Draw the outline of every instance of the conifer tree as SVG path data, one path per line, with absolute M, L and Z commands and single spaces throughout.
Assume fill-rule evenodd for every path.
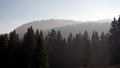
M 23 48 L 22 52 L 23 56 L 22 54 L 23 58 L 23 67 L 28 68 L 30 67 L 30 63 L 32 56 L 33 49 L 35 45 L 35 39 L 34 32 L 32 27 L 31 27 L 27 29 L 27 34 L 26 32 L 23 39 L 23 43 L 22 50 Z
M 83 57 L 82 55 L 83 61 L 82 59 L 83 63 L 83 64 L 85 67 L 89 65 L 89 60 L 90 56 L 89 58 L 90 48 L 90 41 L 87 31 L 85 31 L 83 36 L 82 37 L 83 45 L 82 43 L 83 47 Z
M 114 19 L 111 23 L 111 27 L 109 31 L 110 32 L 109 41 L 109 42 L 111 46 L 111 52 L 110 50 L 111 54 L 111 64 L 119 64 L 120 62 L 120 16 L 117 21 L 114 17 Z
M 47 43 L 50 50 L 50 54 L 52 50 L 53 52 L 55 45 L 56 47 L 57 42 L 56 44 L 57 33 L 53 28 L 50 33 L 49 31 L 46 41 L 47 39 Z
M 36 34 L 37 35 L 36 38 L 37 36 L 36 41 L 36 45 L 34 49 L 32 57 L 31 68 L 48 68 L 49 66 L 49 62 L 48 59 L 49 61 L 48 54 L 48 50 L 46 45 L 45 44 L 42 32 L 41 30 L 40 35 L 38 30 L 37 29 Z
M 99 45 L 100 45 L 98 33 L 94 31 L 93 30 L 93 34 L 91 38 L 91 45 L 90 50 L 91 56 L 90 54 L 91 59 L 90 57 L 91 61 L 91 65 L 94 66 L 98 65 L 98 61 L 99 57 L 98 59 L 99 55 L 98 56 L 99 52 L 98 54 L 99 50 Z
M 18 33 L 17 35 L 15 31 L 14 31 L 10 33 L 9 38 L 8 50 L 8 54 L 9 58 L 8 56 L 9 60 L 9 65 L 12 67 L 17 67 L 17 60 L 18 50 L 19 42 L 19 38 Z
M 110 46 L 108 44 L 108 35 L 106 34 L 103 33 L 105 32 L 102 32 L 100 38 L 100 46 L 99 50 L 100 48 L 99 55 L 99 64 L 101 65 L 105 65 L 103 66 L 108 65 L 109 61 L 109 50 Z
M 8 63 L 8 35 L 7 34 L 3 34 L 1 35 L 0 36 L 0 56 L 1 54 L 0 59 L 1 60 L 0 63 L 1 63 L 0 67 L 6 67 L 4 68 L 8 67 L 3 65 L 9 64 Z
M 73 41 L 73 37 L 72 33 L 70 33 L 67 39 L 67 44 L 68 48 L 72 46 Z

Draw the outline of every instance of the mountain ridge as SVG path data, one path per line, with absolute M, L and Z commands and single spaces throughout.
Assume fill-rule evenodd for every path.
M 59 30 L 60 30 L 62 34 L 67 36 L 69 33 L 73 33 L 74 35 L 78 32 L 82 32 L 83 34 L 83 31 L 87 30 L 89 32 L 94 30 L 95 31 L 102 31 L 102 29 L 104 33 L 105 32 L 110 28 L 110 19 L 109 21 L 107 20 L 90 21 L 83 21 L 85 22 L 72 20 L 57 19 L 56 19 L 50 19 L 48 20 L 34 21 L 24 24 L 15 29 L 15 31 L 21 36 L 19 37 L 23 37 L 24 34 L 27 30 L 27 28 L 32 26 L 35 32 L 37 29 L 42 30 L 43 30 L 44 35 L 45 35 L 52 29 L 54 29 L 58 31 Z M 103 29 L 104 27 L 105 29 L 106 30 Z M 65 37 L 64 35 L 63 37 Z

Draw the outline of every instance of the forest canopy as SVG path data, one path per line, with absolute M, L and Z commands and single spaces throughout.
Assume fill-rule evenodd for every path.
M 0 55 L 1 53 L 0 60 L 1 64 L 0 67 L 4 67 L 5 68 L 9 67 L 16 68 L 68 68 L 83 67 L 87 68 L 92 67 L 96 67 L 94 68 L 102 67 L 100 68 L 111 66 L 115 64 L 120 64 L 120 22 L 120 16 L 116 21 L 115 17 L 114 19 L 111 23 L 111 27 L 108 34 L 103 32 L 99 36 L 98 32 L 93 30 L 91 35 L 88 34 L 87 29 L 82 35 L 80 32 L 74 36 L 73 35 L 72 33 L 69 34 L 67 38 L 65 38 L 61 35 L 61 31 L 55 31 L 53 28 L 45 37 L 43 34 L 42 30 L 40 31 L 38 30 L 34 31 L 32 27 L 29 27 L 24 35 L 25 36 L 21 39 L 20 40 L 18 33 L 17 35 L 16 31 L 13 31 L 8 34 L 1 34 L 0 37 Z

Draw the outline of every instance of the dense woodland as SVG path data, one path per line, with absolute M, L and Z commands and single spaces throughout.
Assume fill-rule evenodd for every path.
M 91 37 L 88 33 L 86 29 L 86 31 L 84 31 L 84 34 L 78 33 L 75 37 L 70 33 L 67 39 L 62 37 L 61 33 L 60 31 L 56 31 L 53 29 L 49 32 L 47 36 L 44 37 L 42 31 L 36 30 L 35 32 L 32 27 L 29 27 L 27 31 L 22 39 L 20 39 L 18 34 L 14 31 L 13 31 L 8 34 L 1 34 L 0 37 L 0 67 L 3 68 L 8 68 L 6 67 L 15 68 L 74 68 L 78 67 L 91 68 L 106 68 L 109 66 L 117 64 L 120 64 L 120 16 L 116 21 L 115 17 L 114 19 L 111 23 L 111 27 L 108 34 L 103 32 L 99 36 L 97 31 L 93 31 Z

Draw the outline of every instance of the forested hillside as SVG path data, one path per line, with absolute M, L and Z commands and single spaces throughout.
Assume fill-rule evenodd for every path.
M 83 31 L 81 32 L 76 32 L 75 37 L 73 34 L 74 32 L 75 31 L 71 29 L 73 32 L 69 34 L 66 38 L 64 36 L 63 38 L 62 32 L 64 29 L 62 31 L 58 30 L 54 29 L 50 30 L 44 37 L 43 31 L 38 30 L 34 31 L 33 26 L 29 27 L 23 37 L 24 38 L 20 38 L 16 31 L 13 31 L 8 34 L 1 34 L 0 37 L 0 52 L 1 56 L 0 57 L 1 63 L 0 67 L 7 68 L 8 66 L 12 68 L 82 68 L 80 67 L 87 68 L 119 68 L 119 66 L 115 66 L 120 64 L 120 49 L 119 51 L 120 45 L 119 47 L 120 43 L 120 16 L 116 21 L 115 17 L 114 19 L 111 23 L 111 26 L 108 32 L 101 31 L 103 32 L 99 33 L 98 32 L 100 31 L 93 30 L 89 32 L 91 32 L 91 36 L 88 32 L 87 28 L 91 27 L 95 28 L 93 26 L 89 25 L 89 27 L 84 27 L 83 29 L 79 29 Z M 77 26 L 79 26 L 83 27 L 80 25 L 75 25 L 78 31 L 79 27 Z M 100 28 L 99 26 L 97 30 L 99 30 Z M 101 27 L 101 28 L 102 29 L 104 30 L 105 29 Z M 70 27 L 72 28 L 74 29 L 74 27 Z
M 51 29 L 53 29 L 57 31 L 61 31 L 62 36 L 65 38 L 67 38 L 70 32 L 71 33 L 72 33 L 74 37 L 77 33 L 81 32 L 83 34 L 85 30 L 87 30 L 89 35 L 92 35 L 92 32 L 93 30 L 98 32 L 99 35 L 103 32 L 107 33 L 110 28 L 110 20 L 104 20 L 92 21 L 88 21 L 84 22 L 71 20 L 65 20 L 59 19 L 61 20 L 57 19 L 51 19 L 49 20 L 34 21 L 26 24 L 24 24 L 19 27 L 15 29 L 16 33 L 18 33 L 20 38 L 22 38 L 24 35 L 26 31 L 27 33 L 27 28 L 31 26 L 32 26 L 32 27 L 35 32 L 38 28 L 38 30 L 42 30 L 44 35 L 46 36 L 48 33 L 49 31 L 50 33 Z

